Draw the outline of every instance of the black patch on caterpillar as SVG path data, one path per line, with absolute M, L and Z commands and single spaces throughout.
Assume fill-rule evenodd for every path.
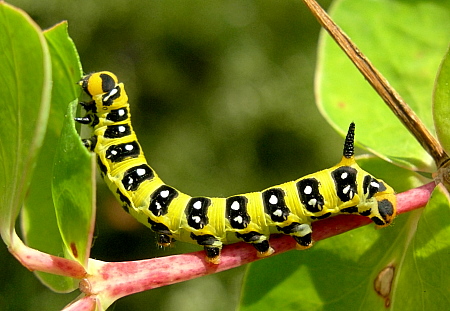
M 239 238 L 248 243 L 255 243 L 261 240 L 261 237 L 264 235 L 255 231 L 251 231 L 251 232 L 244 234 L 236 233 L 237 238 Z
M 286 221 L 290 212 L 289 208 L 286 205 L 284 199 L 284 191 L 280 188 L 273 188 L 262 192 L 262 197 L 265 209 L 265 213 L 269 215 L 274 222 L 281 222 Z
M 105 94 L 104 94 L 102 98 L 103 106 L 111 106 L 114 102 L 115 99 L 119 98 L 121 94 L 121 90 L 119 86 L 114 87 L 116 88 L 110 89 L 112 90 Z
M 155 232 L 159 234 L 167 235 L 168 236 L 172 234 L 172 233 L 167 226 L 161 223 L 153 221 L 149 216 L 148 218 L 148 222 L 151 226 L 151 229 Z
M 394 212 L 394 207 L 390 201 L 386 199 L 383 200 L 378 202 L 378 210 L 380 214 L 383 218 L 385 220 L 390 217 L 387 216 L 392 216 Z
M 363 184 L 364 194 L 367 194 L 367 199 L 369 199 L 373 197 L 377 192 L 381 192 L 386 190 L 386 189 L 385 185 L 369 175 L 366 175 L 364 179 Z
M 350 206 L 352 207 L 348 207 L 340 210 L 342 211 L 340 212 L 347 213 L 357 213 L 358 211 L 358 207 L 356 206 Z
M 127 191 L 133 191 L 137 190 L 142 182 L 152 179 L 154 176 L 153 170 L 146 164 L 141 164 L 143 165 L 136 166 L 129 169 L 124 173 L 124 176 L 121 182 Z
M 114 122 L 118 122 L 123 121 L 128 119 L 128 112 L 126 108 L 118 108 L 120 109 L 112 110 L 107 114 L 106 119 L 111 121 Z
M 113 89 L 116 84 L 113 78 L 108 74 L 100 74 L 100 77 L 102 81 L 102 91 L 104 92 L 108 92 Z
M 230 222 L 231 227 L 235 229 L 243 229 L 247 227 L 250 222 L 250 216 L 247 212 L 247 205 L 248 201 L 245 196 L 234 196 L 226 199 L 226 212 L 225 210 L 226 217 Z
M 368 210 L 358 213 L 363 216 L 369 216 L 371 213 L 371 209 L 368 209 Z
M 314 220 L 318 220 L 327 218 L 331 216 L 331 212 L 327 212 L 329 213 L 326 213 L 320 216 L 310 216 L 310 218 Z
M 128 213 L 129 213 L 129 206 L 131 206 L 131 202 L 128 197 L 127 197 L 118 189 L 117 188 L 116 192 L 119 196 L 119 200 L 125 204 L 122 204 L 122 208 Z
M 351 167 L 347 166 L 342 166 L 331 172 L 332 177 L 335 183 L 336 193 L 339 198 L 342 202 L 346 202 L 352 200 L 357 192 L 356 178 L 357 174 L 357 170 Z
M 148 209 L 153 215 L 158 216 L 167 215 L 169 206 L 173 199 L 178 196 L 178 192 L 173 188 L 167 185 L 163 185 L 153 192 L 150 197 L 150 201 Z
M 296 185 L 299 196 L 302 203 L 306 208 L 309 212 L 316 213 L 322 211 L 324 203 L 324 199 L 319 190 L 319 181 L 315 178 L 307 178 L 299 181 Z
M 209 246 L 213 245 L 218 242 L 219 242 L 217 238 L 215 236 L 207 234 L 205 235 L 195 235 L 195 234 L 191 232 L 190 237 L 197 242 L 198 245 Z
M 208 219 L 207 214 L 208 208 L 212 202 L 209 198 L 201 197 L 191 198 L 188 203 L 185 212 L 187 219 L 188 225 L 193 228 L 198 230 L 203 228 L 204 226 L 208 224 Z M 203 243 L 199 245 L 204 245 Z
M 121 138 L 127 136 L 131 134 L 131 129 L 129 124 L 120 124 L 116 125 L 108 125 L 104 133 L 104 137 L 110 139 L 114 139 Z
M 380 226 L 385 225 L 385 222 L 379 218 L 377 217 L 372 217 L 371 219 L 375 224 Z
M 140 147 L 136 140 L 131 142 L 125 143 L 110 146 L 106 151 L 105 153 L 105 157 L 114 163 L 121 162 L 126 158 L 130 157 L 131 158 L 138 157 L 140 153 Z
M 99 168 L 101 172 L 102 177 L 104 177 L 105 176 L 107 172 L 107 168 L 105 164 L 102 161 L 100 157 L 101 156 L 97 156 L 97 161 Z
M 99 117 L 95 114 L 94 113 L 91 125 L 91 127 L 94 127 L 98 125 L 99 123 Z
M 370 182 L 372 181 L 372 177 L 370 175 L 366 175 L 364 178 L 363 182 L 363 186 L 364 194 L 368 194 L 367 193 L 369 189 Z

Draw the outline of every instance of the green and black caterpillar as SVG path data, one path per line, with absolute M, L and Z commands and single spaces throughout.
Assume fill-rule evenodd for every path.
M 87 114 L 75 121 L 92 126 L 94 135 L 84 143 L 96 154 L 101 174 L 109 187 L 127 212 L 157 233 L 158 245 L 167 246 L 175 240 L 204 245 L 207 260 L 217 265 L 220 261 L 220 252 L 223 245 L 243 241 L 253 245 L 261 257 L 269 256 L 274 252 L 268 241 L 271 234 L 280 233 L 293 236 L 299 249 L 309 248 L 313 244 L 311 222 L 340 214 L 358 214 L 368 217 L 379 227 L 388 226 L 396 216 L 396 197 L 393 189 L 381 180 L 374 177 L 360 168 L 354 160 L 354 122 L 350 125 L 345 141 L 342 159 L 337 165 L 310 175 L 256 192 L 230 196 L 226 198 L 206 197 L 192 197 L 165 184 L 148 164 L 131 124 L 129 103 L 124 87 L 113 73 L 104 71 L 87 75 L 79 82 L 83 89 L 93 100 L 82 104 Z

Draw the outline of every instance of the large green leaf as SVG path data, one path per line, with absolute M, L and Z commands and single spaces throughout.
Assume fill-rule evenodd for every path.
M 42 144 L 47 124 L 50 106 L 51 76 L 51 65 L 48 47 L 39 27 L 23 12 L 1 1 L 0 8 L 0 104 L 2 111 L 2 124 L 0 128 L 1 143 L 0 148 L 0 187 L 2 191 L 0 198 L 0 206 L 1 220 L 0 227 L 3 240 L 9 245 L 16 218 L 22 206 L 26 196 L 35 164 L 37 153 Z
M 22 217 L 23 229 L 26 241 L 29 246 L 54 255 L 63 255 L 65 251 L 63 241 L 59 232 L 53 204 L 51 184 L 52 180 L 52 165 L 54 158 L 68 104 L 79 96 L 79 89 L 76 83 L 81 77 L 80 65 L 74 44 L 67 34 L 67 24 L 63 23 L 46 31 L 45 36 L 48 44 L 52 62 L 52 74 L 53 82 L 51 112 L 43 147 L 39 156 L 36 169 Z M 77 286 L 72 279 L 45 273 L 36 272 L 42 282 L 56 291 L 63 292 L 71 291 Z
M 82 143 L 78 134 L 75 130 L 74 119 L 78 101 L 74 101 L 69 107 L 67 112 L 58 150 L 55 158 L 54 171 L 54 180 L 52 189 L 59 229 L 64 242 L 66 254 L 86 266 L 89 257 L 95 217 L 95 200 L 92 199 L 95 192 L 95 171 L 93 168 L 95 164 L 94 157 L 90 154 Z
M 435 123 L 436 131 L 438 137 L 440 142 L 448 154 L 450 154 L 450 82 L 450 50 L 448 50 L 446 55 L 443 60 L 437 77 L 435 87 L 433 101 L 433 114 Z
M 410 222 L 410 230 L 403 233 L 410 241 L 404 251 L 404 256 L 397 266 L 392 293 L 392 307 L 398 310 L 444 310 L 448 308 L 450 301 L 449 273 L 450 269 L 450 221 L 449 199 L 447 190 L 440 184 L 433 192 L 431 198 L 426 207 L 420 215 L 420 220 Z
M 437 0 L 428 1 L 356 0 L 343 0 L 336 2 L 332 12 L 332 17 L 336 21 L 388 80 L 393 87 L 398 91 L 430 130 L 434 132 L 431 109 L 431 97 L 437 69 L 450 41 L 450 2 Z M 429 172 L 433 170 L 432 159 L 390 111 L 348 59 L 327 34 L 323 33 L 320 49 L 317 78 L 318 105 L 324 115 L 335 128 L 342 132 L 350 121 L 355 121 L 358 129 L 357 140 L 368 149 L 384 158 L 388 158 L 403 166 Z

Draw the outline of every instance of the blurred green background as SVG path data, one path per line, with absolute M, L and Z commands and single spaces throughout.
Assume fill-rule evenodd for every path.
M 225 196 L 259 190 L 284 182 L 335 164 L 340 158 L 342 139 L 327 125 L 315 106 L 313 84 L 319 25 L 301 1 L 183 1 L 57 0 L 51 1 L 24 0 L 7 2 L 23 9 L 44 29 L 68 19 L 70 33 L 79 51 L 84 70 L 88 72 L 106 70 L 114 72 L 125 85 L 132 105 L 133 124 L 150 164 L 166 182 L 191 195 Z M 112 306 L 110 310 L 235 310 L 244 268 L 239 269 L 123 298 Z M 178 243 L 170 250 L 157 250 L 152 232 L 126 215 L 105 187 L 100 179 L 96 233 L 91 257 L 107 261 L 133 260 L 197 250 L 195 246 Z M 2 247 L 0 253 L 2 260 L 0 267 L 0 310 L 59 310 L 79 293 L 55 294 L 43 286 Z M 319 1 L 326 9 L 331 1 Z

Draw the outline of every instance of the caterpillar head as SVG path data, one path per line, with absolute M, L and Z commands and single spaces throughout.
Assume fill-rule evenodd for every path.
M 377 214 L 372 220 L 374 221 L 378 228 L 386 227 L 391 223 L 396 216 L 396 198 L 394 190 L 390 187 L 386 185 L 386 190 L 379 193 L 375 196 L 377 201 Z
M 118 79 L 113 73 L 106 71 L 102 71 L 86 75 L 82 79 L 79 83 L 83 89 L 95 102 L 97 106 L 98 111 L 103 111 L 110 110 L 114 108 L 114 106 L 122 105 L 125 100 L 125 103 L 128 99 L 124 90 L 122 83 L 118 83 Z
M 109 92 L 118 84 L 118 80 L 116 76 L 112 73 L 107 71 L 103 71 L 85 75 L 79 83 L 83 89 L 89 96 L 93 97 L 97 95 L 101 95 Z

